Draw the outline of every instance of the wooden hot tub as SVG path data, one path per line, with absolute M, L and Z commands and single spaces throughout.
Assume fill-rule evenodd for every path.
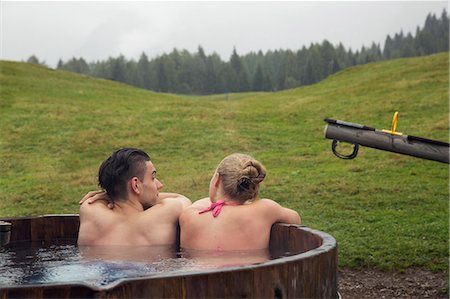
M 290 256 L 277 258 L 260 264 L 218 269 L 211 269 L 197 272 L 176 274 L 172 273 L 146 277 L 122 279 L 105 287 L 94 287 L 86 283 L 29 285 L 5 287 L 0 287 L 0 298 L 189 298 L 338 298 L 337 285 L 337 249 L 335 239 L 328 234 L 302 226 L 283 224 L 277 224 L 272 227 L 270 243 L 270 254 L 277 256 L 277 252 L 292 252 Z M 76 242 L 79 224 L 78 215 L 45 215 L 34 217 L 8 218 L 0 218 L 0 221 L 11 222 L 10 243 L 26 241 L 35 241 L 48 242 L 61 241 Z

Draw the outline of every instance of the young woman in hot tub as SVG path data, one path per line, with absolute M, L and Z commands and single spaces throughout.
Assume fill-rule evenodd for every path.
M 241 154 L 232 154 L 223 159 L 214 173 L 209 186 L 209 197 L 197 201 L 183 210 L 179 218 L 180 226 L 180 246 L 186 250 L 196 249 L 194 250 L 233 251 L 263 250 L 268 248 L 271 229 L 272 225 L 277 222 L 295 224 L 300 224 L 300 216 L 296 211 L 283 207 L 271 199 L 259 199 L 260 184 L 264 179 L 266 175 L 265 167 L 258 161 L 247 155 Z

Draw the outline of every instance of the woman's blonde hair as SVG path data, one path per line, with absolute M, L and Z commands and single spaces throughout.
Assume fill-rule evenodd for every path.
M 259 192 L 259 185 L 264 179 L 266 175 L 266 169 L 260 162 L 248 155 L 236 153 L 228 156 L 222 160 L 217 169 L 217 172 L 220 176 L 224 193 L 232 199 L 240 202 L 244 202 L 248 200 L 256 199 Z

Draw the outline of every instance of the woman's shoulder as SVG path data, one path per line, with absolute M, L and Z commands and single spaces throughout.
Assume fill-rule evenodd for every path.
M 270 208 L 279 207 L 280 205 L 275 201 L 270 199 L 264 198 L 257 200 L 251 203 L 253 205 L 256 207 Z

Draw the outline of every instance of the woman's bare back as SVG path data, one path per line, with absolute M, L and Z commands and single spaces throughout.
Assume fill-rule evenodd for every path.
M 258 200 L 254 202 L 240 205 L 225 204 L 217 217 L 213 217 L 212 212 L 198 213 L 212 204 L 209 198 L 205 198 L 196 202 L 185 210 L 180 216 L 181 238 L 181 246 L 184 248 L 207 249 L 230 250 L 250 250 L 268 248 L 271 227 L 275 222 L 284 221 L 295 220 L 296 212 L 291 210 L 289 217 L 283 217 L 282 213 L 289 209 L 283 208 L 274 201 L 266 199 Z

